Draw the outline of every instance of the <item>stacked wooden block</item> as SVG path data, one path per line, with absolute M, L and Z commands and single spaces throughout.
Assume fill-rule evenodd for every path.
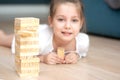
M 38 55 L 40 51 L 39 46 L 39 36 L 37 32 L 39 24 L 39 20 L 38 18 L 28 17 L 26 18 L 15 18 L 14 26 L 15 30 L 14 28 L 15 32 L 15 60 L 16 70 L 18 74 L 20 77 L 33 76 L 38 76 L 39 74 L 39 70 L 40 72 L 39 68 L 40 60 L 37 56 Z

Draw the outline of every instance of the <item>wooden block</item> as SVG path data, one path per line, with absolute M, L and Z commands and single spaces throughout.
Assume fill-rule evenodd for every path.
M 26 76 L 30 75 L 36 73 L 34 74 L 39 74 L 40 68 L 40 59 L 37 57 L 29 57 L 24 59 L 20 59 L 17 57 L 15 57 L 15 59 L 16 71 L 19 75 L 28 74 Z
M 38 48 L 32 47 L 34 48 L 30 47 L 32 48 L 19 48 L 18 46 L 16 47 L 15 48 L 15 55 L 21 58 L 25 56 L 27 57 L 28 56 L 35 56 L 39 55 L 40 51 L 40 49 Z
M 28 68 L 30 67 L 23 69 L 25 68 L 18 67 L 16 70 L 17 74 L 21 77 L 36 76 L 39 76 L 40 70 L 40 68 L 36 67 L 32 68 Z
M 24 30 L 20 30 L 17 32 L 17 36 L 18 35 L 22 37 L 32 37 L 33 35 L 33 31 Z
M 33 46 L 31 45 L 35 46 L 39 46 L 39 39 L 40 38 L 36 37 L 31 38 L 33 37 L 22 38 L 17 36 L 16 38 L 15 36 L 15 44 L 19 46 Z
M 58 56 L 62 59 L 64 59 L 64 50 L 65 52 L 64 48 L 60 47 L 58 47 L 57 52 Z
M 37 30 L 40 23 L 38 22 L 40 22 L 38 18 L 30 17 L 25 17 L 21 18 L 15 18 L 14 26 L 15 30 L 15 32 L 18 30 Z
M 18 58 L 20 57 L 15 56 L 15 60 L 22 63 L 28 63 L 26 62 L 30 63 L 31 61 L 31 63 L 36 62 L 40 62 L 40 58 L 35 56 L 34 57 L 32 56 L 28 57 L 30 56 L 28 56 L 23 59 Z
M 38 18 L 30 17 L 22 17 L 20 18 L 15 18 L 15 26 L 23 27 L 32 26 L 36 26 L 37 25 L 38 27 L 40 20 Z
M 15 56 L 15 61 L 16 69 L 17 71 L 22 73 L 24 71 L 34 70 L 33 71 L 33 72 L 39 70 L 39 69 L 40 65 L 39 67 L 40 63 L 40 59 L 38 58 L 29 58 L 19 59 L 19 56 L 18 58 L 16 57 Z M 31 72 L 32 72 L 32 71 L 31 71 Z
M 38 40 L 32 41 L 25 40 L 27 41 L 25 41 L 15 40 L 18 46 L 19 45 L 25 45 L 23 46 L 28 45 L 38 45 L 39 43 L 39 41 Z
M 38 42 L 37 46 L 38 44 L 39 46 L 39 34 L 37 32 L 27 31 L 18 31 L 15 35 L 15 43 L 16 41 L 19 45 L 20 43 L 25 41 L 26 43 L 28 41 L 32 43 L 33 41 L 33 44 L 35 40 L 36 41 Z
M 26 51 L 31 52 L 29 51 L 34 52 L 39 52 L 39 45 L 34 45 L 36 44 L 30 45 L 29 44 L 23 45 L 18 45 L 18 44 L 14 46 L 17 48 L 14 48 L 20 52 L 28 52 Z
M 36 31 L 24 30 L 20 30 L 15 33 L 16 36 L 25 37 L 39 37 L 39 33 Z

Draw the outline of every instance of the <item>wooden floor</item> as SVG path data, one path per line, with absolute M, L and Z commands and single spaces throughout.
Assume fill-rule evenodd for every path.
M 97 36 L 90 35 L 90 48 L 87 57 L 80 60 L 77 64 L 67 65 L 48 65 L 41 63 L 40 64 L 40 73 L 39 77 L 35 78 L 31 78 L 30 80 L 65 80 L 120 80 L 120 41 L 116 39 L 109 38 Z M 11 55 L 10 49 L 0 46 L 0 80 L 22 80 L 24 79 L 20 79 L 17 75 L 15 71 L 14 64 L 13 55 Z M 29 79 L 25 79 L 23 80 L 28 80 Z
M 90 43 L 90 47 L 88 56 L 85 62 L 89 64 L 89 65 L 93 65 L 94 67 L 99 69 L 103 71 L 106 74 L 110 73 L 111 75 L 110 77 L 112 77 L 112 75 L 115 75 L 119 76 L 119 80 L 120 78 L 120 40 L 113 39 L 109 38 L 94 36 L 90 36 L 90 41 L 91 39 Z M 111 79 L 106 79 L 109 80 L 113 80 Z M 101 79 L 101 80 L 105 80 L 103 79 L 105 78 Z M 104 76 L 104 74 L 101 75 Z

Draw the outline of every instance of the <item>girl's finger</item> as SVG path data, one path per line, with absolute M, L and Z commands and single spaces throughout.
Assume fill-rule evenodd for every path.
M 52 57 L 52 59 L 57 63 L 62 63 L 62 60 L 56 56 Z
M 49 63 L 52 64 L 56 64 L 56 61 L 52 59 L 51 59 Z

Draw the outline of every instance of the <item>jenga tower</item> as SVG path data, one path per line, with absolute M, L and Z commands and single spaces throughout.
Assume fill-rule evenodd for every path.
M 34 76 L 38 76 L 39 74 L 39 70 L 40 72 L 39 68 L 40 60 L 38 57 L 36 57 L 39 53 L 40 52 L 39 45 L 39 36 L 37 32 L 37 31 L 39 24 L 39 19 L 37 18 L 28 17 L 26 18 L 15 18 L 15 22 L 14 26 L 15 32 L 15 60 L 16 70 L 19 76 L 21 77 Z

